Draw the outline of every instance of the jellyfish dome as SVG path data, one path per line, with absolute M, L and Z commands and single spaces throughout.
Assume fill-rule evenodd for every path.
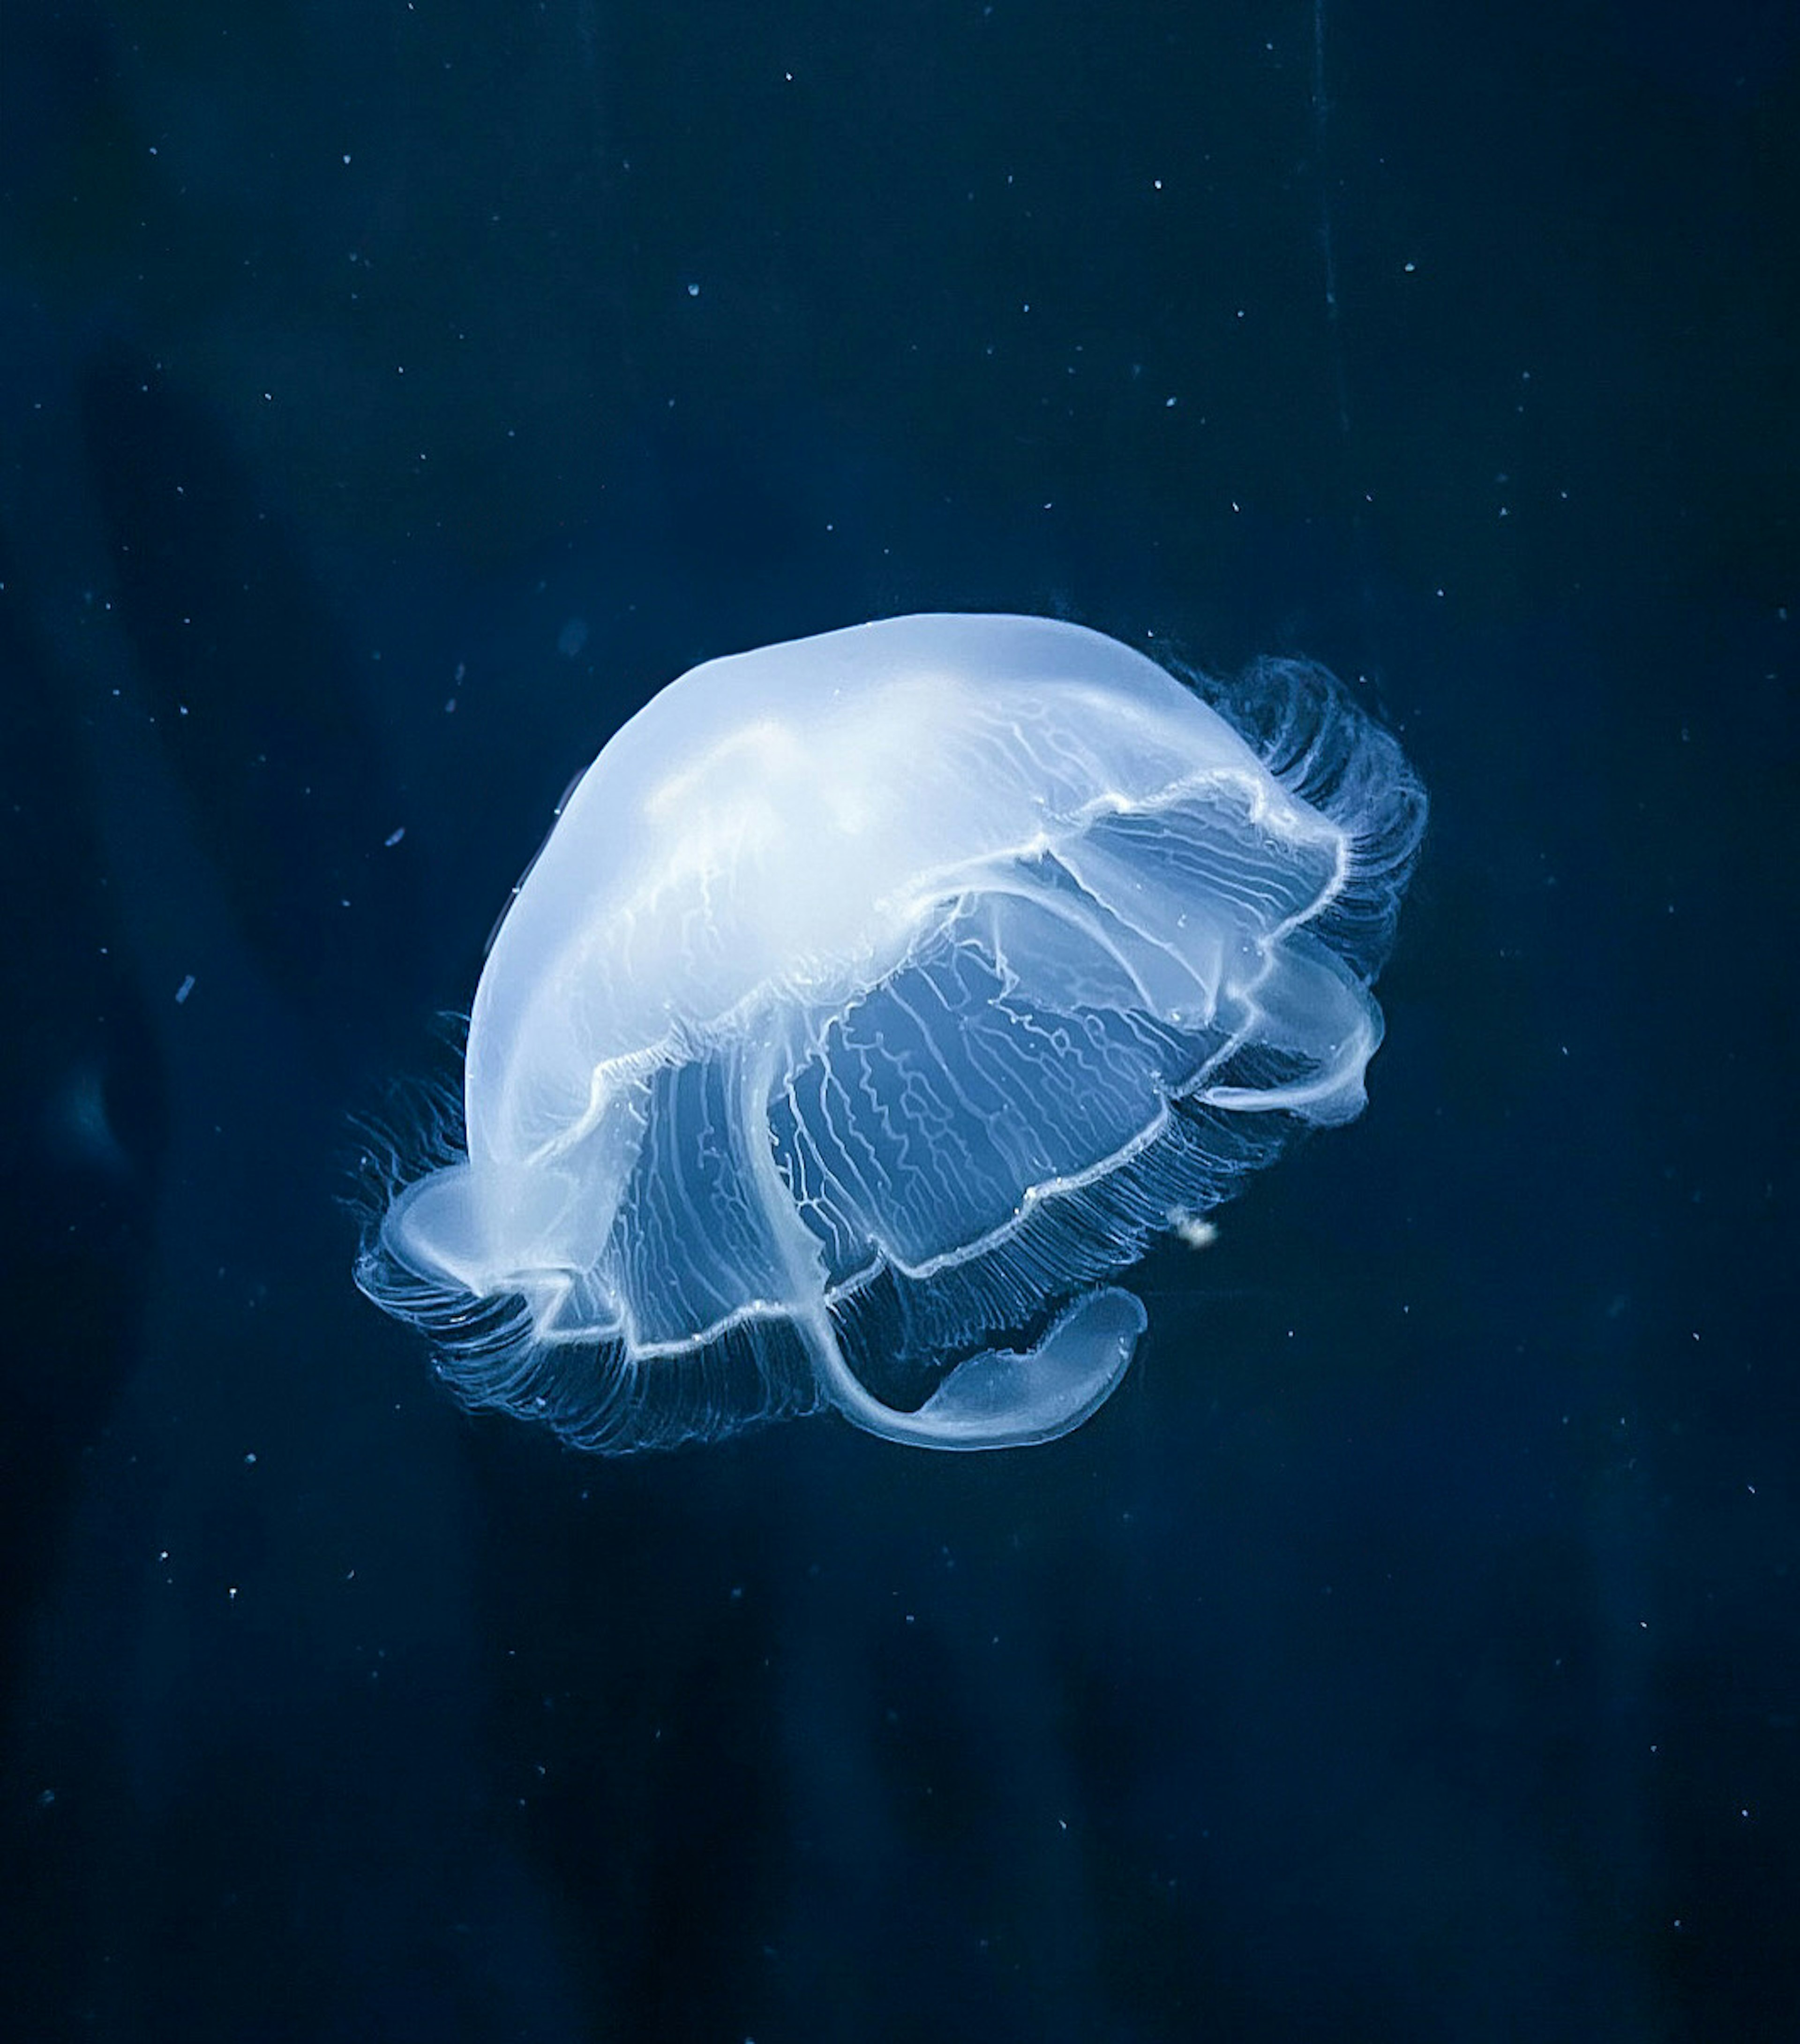
M 1158 1231 L 1188 1228 L 1299 1129 L 1354 1116 L 1383 1024 L 1372 993 L 1424 823 L 1425 797 L 1397 746 L 1316 666 L 1265 662 L 1232 686 L 1189 682 L 1093 630 L 1027 616 L 931 615 L 894 618 L 707 663 L 671 683 L 618 732 L 572 791 L 495 936 L 469 1016 L 461 1107 L 421 1167 L 399 1170 L 358 1262 L 363 1289 L 432 1340 L 442 1375 L 465 1402 L 540 1420 L 585 1448 L 665 1447 L 826 1405 L 888 1439 L 953 1450 L 1050 1441 L 1091 1416 L 1125 1374 L 1146 1315 L 1117 1278 Z

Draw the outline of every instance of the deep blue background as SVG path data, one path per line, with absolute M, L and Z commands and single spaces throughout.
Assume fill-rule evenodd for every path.
M 0 1958 L 26 2034 L 112 2038 L 1249 2039 L 1790 2039 L 1800 2029 L 1800 1377 L 1794 1356 L 1795 299 L 1800 26 L 1782 6 L 1077 3 L 475 6 L 471 0 L 108 6 L 17 0 L 0 28 L 0 819 L 5 837 L 3 1648 Z M 1364 1120 L 1257 1181 L 1204 1257 L 1165 1251 L 1142 1274 L 1153 1327 L 1126 1389 L 1071 1439 L 1015 1456 L 923 1457 L 819 1420 L 677 1458 L 598 1462 L 443 1402 L 419 1351 L 351 1289 L 350 1116 L 433 1057 L 433 1015 L 467 1002 L 488 930 L 570 777 L 653 690 L 700 657 L 910 608 L 1045 610 L 1223 670 L 1264 650 L 1324 658 L 1400 729 L 1435 799 Z

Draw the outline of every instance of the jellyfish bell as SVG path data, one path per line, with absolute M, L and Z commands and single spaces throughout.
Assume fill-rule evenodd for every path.
M 442 1374 L 466 1401 L 540 1419 L 583 1447 L 666 1446 L 825 1404 L 886 1439 L 952 1450 L 1029 1445 L 1079 1426 L 1118 1385 L 1146 1324 L 1141 1304 L 1112 1280 L 1176 1214 L 1201 1216 L 1298 1128 L 1353 1116 L 1382 1023 L 1371 993 L 1423 824 L 1424 797 L 1396 746 L 1318 668 L 1272 663 L 1214 701 L 1135 651 L 1080 626 L 1028 617 L 940 615 L 895 618 L 707 663 L 670 685 L 619 731 L 576 786 L 496 934 L 473 1004 L 466 1048 L 460 1147 L 397 1189 L 359 1261 L 363 1289 L 432 1338 Z

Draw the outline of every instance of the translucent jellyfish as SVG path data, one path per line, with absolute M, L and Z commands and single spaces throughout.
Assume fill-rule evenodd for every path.
M 1010 615 L 901 617 L 708 663 L 674 681 L 618 732 L 569 795 L 492 943 L 467 1027 L 462 1101 L 393 1178 L 356 1270 L 367 1295 L 432 1339 L 440 1373 L 466 1403 L 539 1420 L 578 1446 L 613 1451 L 716 1436 L 754 1420 L 827 1406 L 888 1439 L 949 1450 L 1050 1441 L 1089 1417 L 1122 1380 L 1147 1317 L 1115 1282 L 1159 1231 L 1186 1232 L 1298 1129 L 1353 1117 L 1383 1024 L 1369 986 L 1387 951 L 1426 805 L 1398 747 L 1317 667 L 1265 663 L 1232 686 L 1186 682 L 1126 646 L 1074 624 Z

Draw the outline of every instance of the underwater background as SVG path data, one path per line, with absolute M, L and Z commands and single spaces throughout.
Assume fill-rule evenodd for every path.
M 1789 2039 L 1800 2030 L 1800 1377 L 1794 1354 L 1797 296 L 1800 19 L 1765 6 L 1293 4 L 470 5 L 462 0 L 15 5 L 0 23 L 0 802 L 8 878 L 4 999 L 0 1971 L 17 2034 L 42 2038 L 898 2039 Z M 1030 1452 L 923 1456 L 818 1418 L 676 1455 L 597 1459 L 447 1398 L 423 1350 L 355 1293 L 357 1124 L 431 1056 L 568 781 L 658 686 L 703 658 L 920 609 L 1044 613 L 1222 674 L 1264 653 L 1322 659 L 1402 736 L 1433 812 L 1391 964 L 1368 1114 L 1253 1181 L 1206 1249 L 1163 1247 L 1135 1274 L 1151 1323 L 1130 1377 L 1084 1428 Z

